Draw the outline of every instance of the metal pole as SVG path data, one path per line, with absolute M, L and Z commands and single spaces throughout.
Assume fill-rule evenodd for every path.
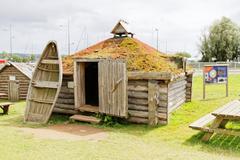
M 10 54 L 12 57 L 12 27 L 11 23 L 9 28 L 10 40 Z
M 165 53 L 167 53 L 168 48 L 167 47 L 167 39 L 166 42 L 166 49 Z
M 203 99 L 205 99 L 206 93 L 206 88 L 205 79 L 204 66 L 203 69 Z
M 70 55 L 71 50 L 70 49 L 70 23 L 68 18 L 67 32 L 68 42 L 68 54 Z
M 156 28 L 155 30 L 157 34 L 156 41 L 156 46 L 158 52 L 159 49 L 159 44 L 158 46 L 159 38 L 159 30 Z

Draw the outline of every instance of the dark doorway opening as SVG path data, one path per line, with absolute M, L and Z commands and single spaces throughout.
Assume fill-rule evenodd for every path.
M 89 105 L 95 106 L 99 106 L 99 101 L 98 84 L 98 63 L 96 62 L 87 62 L 85 65 L 85 88 L 86 104 Z

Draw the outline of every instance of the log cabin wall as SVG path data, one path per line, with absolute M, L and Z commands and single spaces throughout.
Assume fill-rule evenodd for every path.
M 75 109 L 74 106 L 74 96 L 73 79 L 73 75 L 63 75 L 63 78 L 61 90 L 58 97 L 56 104 L 53 110 L 53 112 L 57 113 L 70 114 L 70 115 L 78 113 Z
M 160 124 L 167 124 L 169 120 L 169 114 L 176 109 L 182 105 L 186 100 L 186 92 L 187 80 L 185 75 L 170 82 L 165 80 L 128 80 L 128 110 L 129 116 L 128 121 L 135 123 L 141 123 L 153 125 Z
M 129 122 L 138 123 L 148 123 L 148 114 L 149 116 L 148 107 L 148 80 L 128 80 L 128 110 L 129 116 L 128 120 Z
M 19 99 L 26 99 L 29 85 L 30 79 L 25 75 L 17 69 L 12 65 L 11 65 L 4 67 L 0 72 L 0 92 L 6 94 L 5 96 L 1 96 L 1 99 L 8 99 L 8 88 L 9 76 L 14 76 L 17 78 L 15 79 L 19 81 Z
M 168 86 L 168 108 L 170 114 L 173 110 L 177 109 L 181 104 L 183 104 L 186 100 L 186 85 L 187 83 L 185 75 L 184 77 L 180 77 L 180 78 L 175 80 L 175 81 L 169 83 Z

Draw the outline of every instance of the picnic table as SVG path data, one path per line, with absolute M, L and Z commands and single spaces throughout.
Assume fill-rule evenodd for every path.
M 4 103 L 0 103 L 0 107 L 3 111 L 2 115 L 3 114 L 8 114 L 9 108 L 11 105 L 14 105 L 10 102 L 6 102 Z
M 240 102 L 239 100 L 235 100 L 228 103 L 222 107 L 203 117 L 189 125 L 189 127 L 195 129 L 200 130 L 205 132 L 204 136 L 202 138 L 203 141 L 208 141 L 212 136 L 215 133 L 230 135 L 236 136 L 240 136 L 240 132 L 235 131 L 230 129 L 226 129 L 225 126 L 230 120 L 233 121 L 240 121 Z M 207 125 L 210 123 L 210 124 L 208 127 Z

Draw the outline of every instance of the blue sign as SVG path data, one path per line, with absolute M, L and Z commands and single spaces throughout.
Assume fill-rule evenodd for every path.
M 228 73 L 228 66 L 217 65 L 215 66 L 204 66 L 204 73 L 205 79 L 205 83 L 227 83 Z

